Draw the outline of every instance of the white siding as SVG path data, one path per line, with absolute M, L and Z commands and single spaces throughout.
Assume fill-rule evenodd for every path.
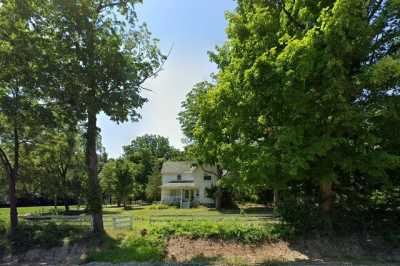
M 181 173 L 181 180 L 188 181 L 194 181 L 196 189 L 198 190 L 199 195 L 198 199 L 200 204 L 213 204 L 214 202 L 213 198 L 208 198 L 207 195 L 206 188 L 209 188 L 216 184 L 217 179 L 216 176 L 204 171 L 199 166 L 194 172 L 189 174 L 187 173 Z M 162 177 L 162 184 L 166 184 L 172 181 L 177 181 L 177 175 L 180 173 L 173 174 L 169 173 L 165 173 Z M 161 200 L 162 200 L 169 194 L 164 188 L 161 193 Z M 210 172 L 216 173 L 216 168 L 206 167 L 207 171 L 212 171 Z M 204 180 L 204 176 L 211 176 L 211 181 L 206 181 Z

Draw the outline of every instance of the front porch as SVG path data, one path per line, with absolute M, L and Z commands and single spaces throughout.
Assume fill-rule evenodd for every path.
M 168 204 L 175 204 L 180 206 L 180 208 L 190 208 L 194 204 L 198 202 L 197 189 L 195 188 L 193 183 L 185 184 L 170 183 L 161 186 L 162 190 L 161 193 L 161 202 Z

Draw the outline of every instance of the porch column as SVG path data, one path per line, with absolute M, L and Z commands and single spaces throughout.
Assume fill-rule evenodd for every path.
M 181 189 L 180 203 L 180 207 L 182 207 L 183 197 L 183 189 Z

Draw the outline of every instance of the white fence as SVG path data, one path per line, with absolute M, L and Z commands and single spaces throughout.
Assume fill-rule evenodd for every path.
M 67 224 L 71 224 L 83 226 L 92 226 L 92 217 L 89 215 L 31 215 L 23 217 L 26 221 L 31 222 L 42 222 L 47 223 L 51 222 L 61 224 L 65 223 Z M 116 229 L 133 229 L 133 220 L 134 220 L 132 216 L 103 216 L 103 222 L 105 227 Z
M 104 224 L 105 227 L 109 227 L 115 229 L 132 229 L 133 227 L 133 217 L 131 216 L 103 216 L 103 220 Z

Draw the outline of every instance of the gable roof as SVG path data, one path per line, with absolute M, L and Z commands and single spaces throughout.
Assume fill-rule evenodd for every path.
M 197 166 L 193 166 L 196 164 L 191 161 L 167 161 L 163 163 L 163 165 L 161 171 L 162 174 L 175 174 L 192 173 L 196 170 Z

